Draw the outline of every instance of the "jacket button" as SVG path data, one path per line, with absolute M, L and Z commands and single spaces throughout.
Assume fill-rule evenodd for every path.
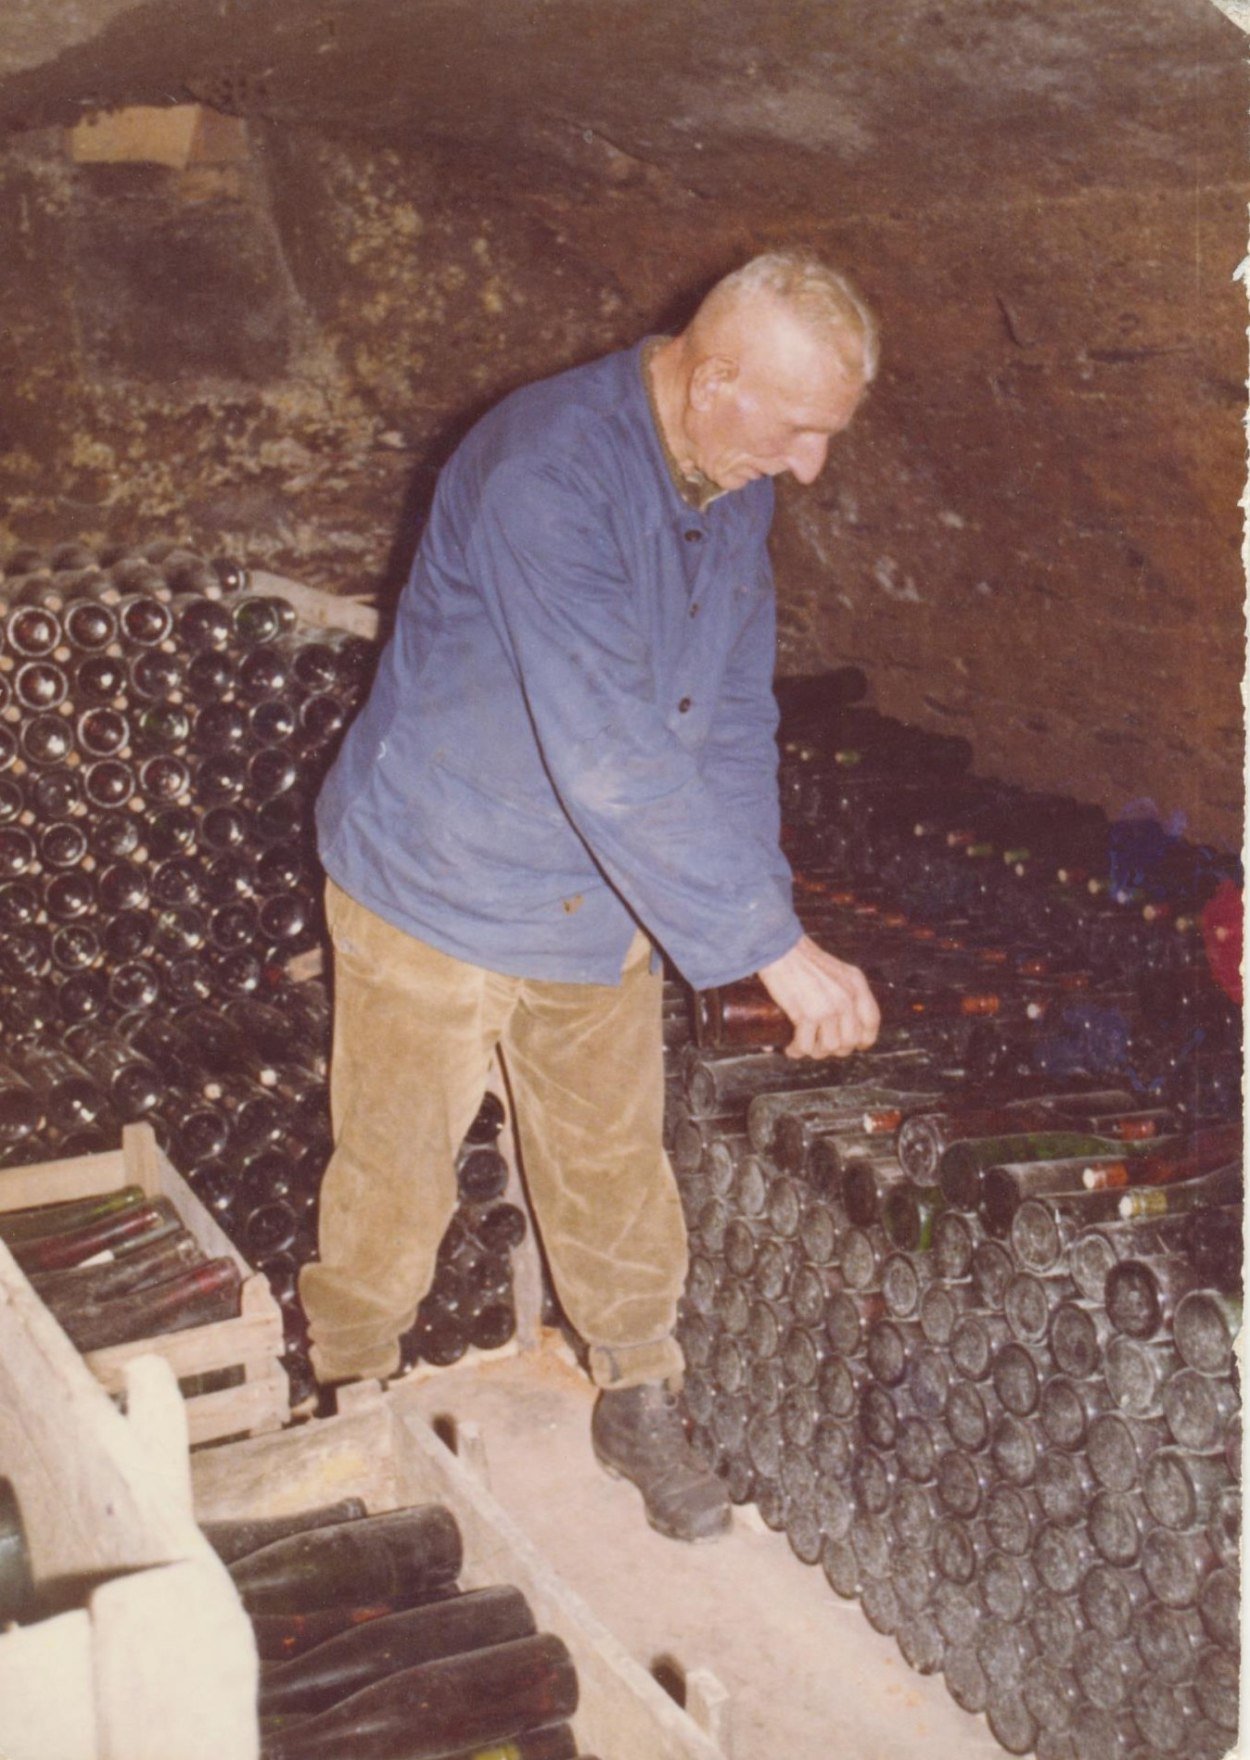
M 692 543 L 701 542 L 703 537 L 702 531 L 695 529 L 687 529 L 684 533 L 685 542 Z
M 677 706 L 679 713 L 684 714 L 688 712 L 692 706 L 692 699 L 688 696 L 681 698 Z
M 689 615 L 692 619 L 698 615 L 700 608 L 699 602 L 694 602 L 691 606 L 689 611 Z

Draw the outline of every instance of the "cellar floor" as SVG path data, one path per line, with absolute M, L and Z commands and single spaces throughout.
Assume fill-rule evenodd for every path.
M 428 1421 L 473 1422 L 481 1428 L 490 1489 L 557 1570 L 641 1663 L 664 1677 L 666 1658 L 680 1671 L 711 1668 L 731 1695 L 727 1748 L 733 1760 L 910 1760 L 920 1750 L 930 1760 L 1001 1760 L 1002 1753 L 981 1719 L 966 1714 L 949 1698 L 940 1676 L 919 1677 L 906 1667 L 893 1642 L 871 1629 L 856 1605 L 835 1598 L 819 1570 L 798 1562 L 783 1537 L 766 1529 L 752 1510 L 737 1510 L 732 1534 L 715 1545 L 687 1548 L 665 1540 L 646 1527 L 637 1493 L 598 1468 L 588 1440 L 592 1390 L 553 1335 L 537 1354 L 455 1368 L 396 1389 L 396 1402 L 414 1405 Z

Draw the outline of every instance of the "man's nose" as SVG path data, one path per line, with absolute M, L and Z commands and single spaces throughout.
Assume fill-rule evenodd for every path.
M 829 443 L 827 437 L 815 433 L 798 437 L 789 449 L 788 458 L 788 468 L 798 482 L 806 485 L 814 481 L 820 473 L 826 461 Z

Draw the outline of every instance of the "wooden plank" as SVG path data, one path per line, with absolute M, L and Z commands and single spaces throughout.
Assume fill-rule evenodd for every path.
M 118 1189 L 129 1182 L 129 1170 L 122 1149 L 83 1157 L 57 1160 L 0 1170 L 0 1213 L 40 1204 L 61 1202 Z
M 129 1429 L 147 1463 L 154 1482 L 159 1482 L 169 1503 L 183 1511 L 188 1521 L 194 1521 L 189 1465 L 186 1409 L 170 1366 L 158 1357 L 145 1355 L 128 1364 L 124 1372 L 126 1415 Z
M 418 1414 L 396 1410 L 394 1443 L 401 1501 L 443 1501 L 453 1509 L 464 1537 L 466 1562 L 462 1580 L 467 1588 L 506 1581 L 520 1588 L 530 1603 L 540 1630 L 553 1632 L 566 1642 L 576 1665 L 582 1694 L 575 1722 L 581 1747 L 621 1760 L 726 1760 L 722 1750 L 691 1720 L 555 1572 L 499 1503 L 462 1468 L 450 1451 Z
M 276 1371 L 272 1376 L 244 1382 L 234 1387 L 194 1396 L 185 1402 L 186 1422 L 190 1444 L 194 1447 L 224 1437 L 266 1433 L 281 1429 L 290 1419 L 289 1384 L 284 1372 Z
M 90 1603 L 101 1760 L 258 1760 L 259 1732 L 255 1708 L 259 1668 L 252 1632 L 225 1569 L 214 1559 L 186 1561 L 107 1583 L 93 1593 Z
M 303 622 L 315 627 L 343 629 L 370 639 L 377 639 L 381 619 L 376 609 L 348 597 L 327 593 L 286 577 L 261 570 L 251 572 L 251 591 L 283 597 L 296 608 Z
M 92 1631 L 87 1611 L 78 1609 L 24 1628 L 12 1628 L 0 1637 L 0 1754 L 7 1760 L 98 1760 L 92 1653 Z
M 124 1368 L 140 1356 L 157 1355 L 171 1366 L 177 1379 L 240 1365 L 263 1364 L 277 1369 L 277 1357 L 281 1349 L 281 1321 L 267 1313 L 225 1320 L 84 1353 L 84 1362 L 109 1394 L 122 1391 Z
M 200 1521 L 288 1515 L 351 1495 L 360 1496 L 371 1511 L 396 1508 L 401 1500 L 397 1489 L 390 1406 L 379 1393 L 359 1403 L 349 1415 L 306 1423 L 275 1437 L 256 1438 L 195 1454 L 190 1462 L 195 1506 Z
M 151 1127 L 141 1122 L 124 1127 L 123 1150 L 136 1182 L 155 1195 L 162 1195 L 169 1199 L 202 1251 L 210 1258 L 229 1257 L 248 1276 L 252 1276 L 252 1268 L 182 1176 L 157 1145 Z

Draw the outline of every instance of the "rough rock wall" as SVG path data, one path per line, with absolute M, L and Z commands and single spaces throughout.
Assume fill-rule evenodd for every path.
M 685 132 L 740 129 L 731 188 L 720 153 L 700 180 L 674 160 L 591 126 L 520 130 L 509 143 L 375 135 L 288 115 L 252 120 L 250 160 L 223 176 L 138 165 L 69 165 L 57 130 L 14 137 L 0 171 L 6 247 L 0 254 L 0 478 L 6 538 L 141 537 L 174 527 L 342 591 L 391 590 L 404 569 L 439 465 L 471 418 L 514 385 L 678 321 L 714 274 L 767 243 L 802 236 L 851 268 L 882 315 L 886 351 L 879 385 L 814 489 L 783 488 L 776 537 L 783 670 L 804 671 L 852 658 L 871 672 L 878 704 L 913 721 L 969 734 L 982 769 L 1121 806 L 1144 794 L 1215 841 L 1240 839 L 1242 571 L 1239 555 L 1245 304 L 1230 275 L 1244 249 L 1244 190 L 1222 130 L 1240 126 L 1226 83 L 1174 103 L 1172 133 L 1123 118 L 1113 127 L 1056 89 L 1054 135 L 1004 131 L 1001 162 L 978 165 L 985 131 L 961 144 L 962 113 L 950 104 L 900 116 L 898 149 L 848 103 L 832 120 L 814 107 L 820 79 L 762 60 L 719 69 L 716 103 L 692 86 Z M 813 140 L 822 154 L 787 185 L 788 138 Z

